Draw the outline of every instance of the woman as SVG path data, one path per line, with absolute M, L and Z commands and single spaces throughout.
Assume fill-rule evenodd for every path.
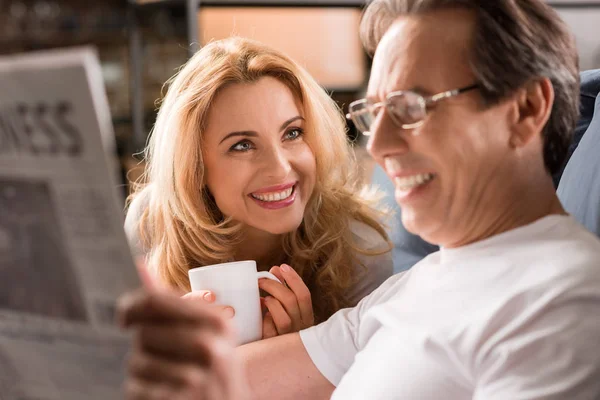
M 354 305 L 392 274 L 389 242 L 366 195 L 357 194 L 357 170 L 345 132 L 345 122 L 334 102 L 309 74 L 286 56 L 256 42 L 239 37 L 210 43 L 195 55 L 171 81 L 145 153 L 147 164 L 144 185 L 139 185 L 133 195 L 126 221 L 126 230 L 131 241 L 145 256 L 150 270 L 168 286 L 189 292 L 188 269 L 235 260 L 255 259 L 260 270 L 271 270 L 285 285 L 269 280 L 260 280 L 260 288 L 269 294 L 263 303 L 267 310 L 263 327 L 265 337 L 299 330 L 326 319 L 340 308 Z M 204 300 L 214 301 L 214 295 L 205 292 Z

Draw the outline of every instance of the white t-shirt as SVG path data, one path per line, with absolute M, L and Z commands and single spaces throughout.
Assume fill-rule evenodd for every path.
M 314 363 L 324 376 L 337 387 L 332 399 L 488 400 L 551 399 L 587 400 L 600 399 L 600 241 L 570 217 L 553 215 L 543 218 L 534 223 L 461 248 L 444 249 L 427 257 L 407 272 L 394 276 L 354 308 L 341 310 L 324 323 L 301 332 L 301 338 Z

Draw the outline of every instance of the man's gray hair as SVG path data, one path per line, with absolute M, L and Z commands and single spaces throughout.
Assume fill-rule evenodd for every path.
M 373 0 L 365 10 L 360 29 L 362 41 L 367 51 L 373 54 L 381 38 L 396 19 L 401 16 L 422 14 L 444 8 L 466 8 L 474 11 L 476 25 L 470 59 L 470 64 L 480 87 L 486 105 L 496 104 L 530 81 L 544 77 L 551 79 L 556 94 L 551 116 L 543 131 L 544 143 L 544 160 L 547 170 L 552 174 L 559 172 L 565 163 L 574 128 L 578 117 L 579 95 L 579 72 L 577 51 L 574 40 L 567 27 L 555 11 L 541 0 Z

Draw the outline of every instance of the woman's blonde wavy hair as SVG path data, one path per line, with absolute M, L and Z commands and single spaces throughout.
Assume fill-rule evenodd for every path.
M 210 106 L 217 95 L 225 86 L 238 83 L 252 83 L 265 76 L 273 77 L 285 84 L 301 102 L 306 120 L 305 139 L 313 151 L 318 166 L 314 192 L 307 205 L 303 221 L 298 229 L 285 235 L 283 249 L 287 262 L 298 272 L 311 291 L 316 321 L 322 321 L 339 309 L 350 305 L 347 298 L 348 288 L 361 278 L 356 274 L 357 254 L 376 255 L 386 253 L 390 248 L 385 231 L 378 222 L 379 216 L 372 206 L 371 195 L 359 188 L 356 162 L 345 132 L 345 121 L 336 104 L 306 71 L 285 55 L 255 41 L 236 37 L 212 42 L 196 53 L 168 83 L 168 89 L 144 154 L 147 167 L 141 182 L 136 185 L 130 200 L 141 193 L 147 200 L 147 206 L 141 215 L 139 230 L 142 246 L 148 249 L 148 264 L 170 286 L 189 291 L 188 270 L 195 267 L 231 261 L 234 247 L 239 239 L 240 225 L 222 215 L 205 187 L 205 175 L 202 150 L 204 129 Z M 366 224 L 379 233 L 388 245 L 375 249 L 361 248 L 353 239 L 349 223 L 351 219 Z

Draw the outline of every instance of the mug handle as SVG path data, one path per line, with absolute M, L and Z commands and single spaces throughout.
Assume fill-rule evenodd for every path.
M 282 283 L 276 276 L 269 272 L 265 271 L 259 271 L 261 272 L 257 272 L 257 279 L 265 278 L 269 279 Z

